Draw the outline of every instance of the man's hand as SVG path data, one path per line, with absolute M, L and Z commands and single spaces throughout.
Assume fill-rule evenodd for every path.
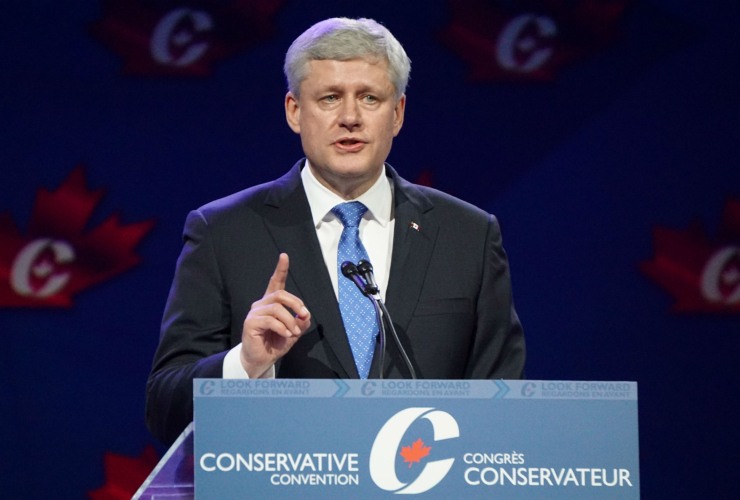
M 253 303 L 244 323 L 242 336 L 241 363 L 250 378 L 258 378 L 280 358 L 285 355 L 300 337 L 310 326 L 310 314 L 300 299 L 284 290 L 289 268 L 288 254 L 282 253 L 262 299 Z M 288 308 L 297 313 L 295 317 L 289 312 Z

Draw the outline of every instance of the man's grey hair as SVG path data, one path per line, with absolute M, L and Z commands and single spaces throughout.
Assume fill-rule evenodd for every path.
M 299 97 L 300 87 L 308 72 L 308 62 L 312 60 L 332 60 L 343 61 L 355 59 L 388 60 L 389 79 L 395 87 L 397 100 L 405 92 L 410 72 L 410 60 L 401 45 L 388 29 L 372 19 L 331 18 L 315 24 L 298 37 L 291 45 L 286 54 L 284 69 L 290 92 Z

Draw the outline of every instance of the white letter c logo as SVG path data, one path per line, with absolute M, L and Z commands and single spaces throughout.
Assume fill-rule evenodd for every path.
M 448 473 L 454 462 L 454 458 L 429 462 L 425 466 L 420 475 L 409 485 L 400 481 L 395 472 L 397 450 L 406 431 L 416 419 L 422 416 L 433 424 L 434 440 L 439 441 L 459 437 L 459 428 L 457 423 L 451 415 L 442 411 L 431 411 L 435 408 L 409 408 L 399 412 L 389 419 L 380 430 L 375 440 L 371 451 L 369 465 L 371 477 L 378 487 L 387 491 L 393 491 L 397 494 L 413 494 L 425 492 L 437 485 Z
M 551 18 L 529 14 L 522 14 L 512 20 L 504 29 L 499 37 L 496 50 L 496 58 L 500 65 L 507 70 L 525 73 L 532 72 L 543 66 L 552 56 L 554 52 L 553 47 L 540 47 L 540 41 L 533 37 L 523 37 L 527 27 L 533 24 L 537 27 L 539 38 L 554 38 L 557 34 L 557 26 Z M 526 61 L 518 61 L 516 57 L 517 50 L 529 55 Z
M 740 277 L 736 268 L 730 266 L 740 258 L 740 247 L 730 246 L 717 251 L 710 259 L 703 270 L 701 280 L 701 284 L 703 296 L 709 301 L 715 303 L 723 303 L 727 305 L 732 305 L 740 303 Z M 723 293 L 723 286 L 728 289 L 734 287 L 732 290 L 727 290 Z
M 68 283 L 71 275 L 67 272 L 55 273 L 55 264 L 69 264 L 75 259 L 75 251 L 67 242 L 60 240 L 53 240 L 49 238 L 41 238 L 33 241 L 25 246 L 18 254 L 12 266 L 10 279 L 12 287 L 19 295 L 43 298 L 56 294 Z M 53 256 L 53 261 L 36 262 L 46 250 L 50 250 Z M 39 289 L 35 289 L 31 282 L 32 276 L 47 280 Z
M 208 42 L 191 43 L 193 38 L 193 33 L 185 31 L 176 35 L 175 31 L 179 23 L 185 19 L 191 19 L 195 32 L 203 32 L 211 30 L 213 26 L 212 18 L 208 13 L 185 8 L 178 8 L 168 13 L 157 25 L 152 36 L 150 48 L 152 57 L 160 64 L 184 67 L 196 61 L 204 54 L 208 47 Z M 169 49 L 171 43 L 181 47 L 186 47 L 185 51 L 179 58 L 175 58 Z

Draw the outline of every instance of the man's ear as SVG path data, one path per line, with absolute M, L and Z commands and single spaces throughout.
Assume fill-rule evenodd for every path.
M 287 92 L 285 99 L 285 106 L 286 120 L 291 128 L 295 133 L 300 134 L 300 110 L 299 99 L 291 92 Z
M 406 102 L 406 97 L 403 93 L 396 103 L 394 111 L 393 132 L 393 137 L 397 136 L 400 131 L 404 121 L 405 106 Z

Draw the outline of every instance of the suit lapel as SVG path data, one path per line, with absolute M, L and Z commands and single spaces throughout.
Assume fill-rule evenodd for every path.
M 406 331 L 419 298 L 438 232 L 438 226 L 430 212 L 433 208 L 433 204 L 418 188 L 399 177 L 395 171 L 388 166 L 394 185 L 394 201 L 395 221 L 391 268 L 386 298 L 387 306 L 398 329 Z
M 303 164 L 302 159 L 284 176 L 276 181 L 264 202 L 273 209 L 266 212 L 265 223 L 280 251 L 288 254 L 290 260 L 289 279 L 291 278 L 312 315 L 312 323 L 316 326 L 336 356 L 347 378 L 359 378 L 329 275 L 325 265 L 310 209 L 300 177 L 300 171 Z

